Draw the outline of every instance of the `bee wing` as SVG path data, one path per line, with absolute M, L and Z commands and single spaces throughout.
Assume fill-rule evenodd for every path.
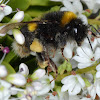
M 3 34 L 9 31 L 10 30 L 14 29 L 15 28 L 19 28 L 17 27 L 23 26 L 30 23 L 43 23 L 43 21 L 32 21 L 28 22 L 24 22 L 12 23 L 4 25 L 4 27 L 0 29 L 0 34 Z

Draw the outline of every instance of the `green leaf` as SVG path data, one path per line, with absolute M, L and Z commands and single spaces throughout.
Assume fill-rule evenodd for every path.
M 32 19 L 30 15 L 26 13 L 25 14 L 23 21 L 23 22 L 26 21 L 31 21 Z
M 15 57 L 16 57 L 16 54 L 12 51 L 10 51 L 6 56 L 4 60 L 2 60 L 8 63 Z
M 67 63 L 66 71 L 67 69 L 68 72 L 72 71 L 72 66 L 69 60 Z
M 16 10 L 16 8 L 20 8 L 19 9 L 24 11 L 30 6 L 31 0 L 9 0 L 11 1 L 7 4 L 12 7 L 13 10 Z
M 48 5 L 49 1 L 50 0 L 31 0 L 31 5 L 37 5 L 44 6 Z
M 59 11 L 60 10 L 60 6 L 55 6 L 51 8 L 50 11 Z
M 65 71 L 69 72 L 72 71 L 72 66 L 70 62 L 65 60 L 63 63 L 64 64 L 61 64 L 58 68 L 58 73 L 62 75 L 64 72 Z
M 58 68 L 58 73 L 62 75 L 66 69 L 67 65 L 67 61 L 66 60 L 62 63 L 64 64 L 61 64 Z
M 10 74 L 15 73 L 15 71 L 13 67 L 8 63 L 4 61 L 3 60 L 2 65 L 5 65 L 7 69 L 9 75 Z
M 31 17 L 35 17 L 40 16 L 46 12 L 46 11 L 50 10 L 50 7 L 37 6 L 32 6 L 30 7 L 24 12 L 30 15 Z

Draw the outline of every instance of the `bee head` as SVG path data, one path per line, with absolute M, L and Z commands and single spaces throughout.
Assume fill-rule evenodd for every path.
M 68 30 L 69 36 L 70 37 L 77 42 L 78 46 L 81 46 L 81 44 L 86 36 L 87 36 L 87 31 L 88 27 L 85 25 L 83 23 L 80 19 L 75 19 L 71 21 L 67 26 L 67 29 L 69 27 L 69 29 L 66 30 Z

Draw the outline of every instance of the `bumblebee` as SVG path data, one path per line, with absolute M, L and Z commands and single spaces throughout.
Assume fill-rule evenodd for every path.
M 16 27 L 17 26 L 23 26 L 20 30 L 24 36 L 25 38 L 25 43 L 23 45 L 17 44 L 19 43 L 14 42 L 12 46 L 19 56 L 23 57 L 21 58 L 28 56 L 32 50 L 32 52 L 36 52 L 36 58 L 37 56 L 39 66 L 43 68 L 49 65 L 50 66 L 55 66 L 55 65 L 51 59 L 49 53 L 51 50 L 56 51 L 57 49 L 61 49 L 62 50 L 66 44 L 66 42 L 75 40 L 78 46 L 81 46 L 82 42 L 87 35 L 88 31 L 88 26 L 84 24 L 83 23 L 81 19 L 77 18 L 77 17 L 73 12 L 65 11 L 59 11 L 57 12 L 51 12 L 44 15 L 40 20 L 27 22 L 17 23 L 9 24 L 5 27 L 0 30 L 0 33 L 4 33 Z M 55 70 L 58 67 L 54 67 Z

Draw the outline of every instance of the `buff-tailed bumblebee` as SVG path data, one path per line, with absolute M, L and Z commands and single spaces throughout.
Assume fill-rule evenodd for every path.
M 22 45 L 19 44 L 15 42 L 13 43 L 13 47 L 14 49 L 20 57 L 25 57 L 29 55 L 31 51 L 34 52 L 36 52 L 36 58 L 37 56 L 39 66 L 43 68 L 44 67 L 48 66 L 48 65 L 52 66 L 56 69 L 55 65 L 51 59 L 49 53 L 50 50 L 55 50 L 64 48 L 64 45 L 65 47 L 67 41 L 73 40 L 76 41 L 76 42 L 79 47 L 86 36 L 87 38 L 88 30 L 88 26 L 83 23 L 81 19 L 77 18 L 77 16 L 72 12 L 59 11 L 57 12 L 51 12 L 44 15 L 40 20 L 28 22 L 16 23 L 6 25 L 6 27 L 2 28 L 0 31 L 0 33 L 4 33 L 11 29 L 15 28 L 16 26 L 20 26 L 25 25 L 20 29 L 22 33 L 25 37 L 25 43 Z

